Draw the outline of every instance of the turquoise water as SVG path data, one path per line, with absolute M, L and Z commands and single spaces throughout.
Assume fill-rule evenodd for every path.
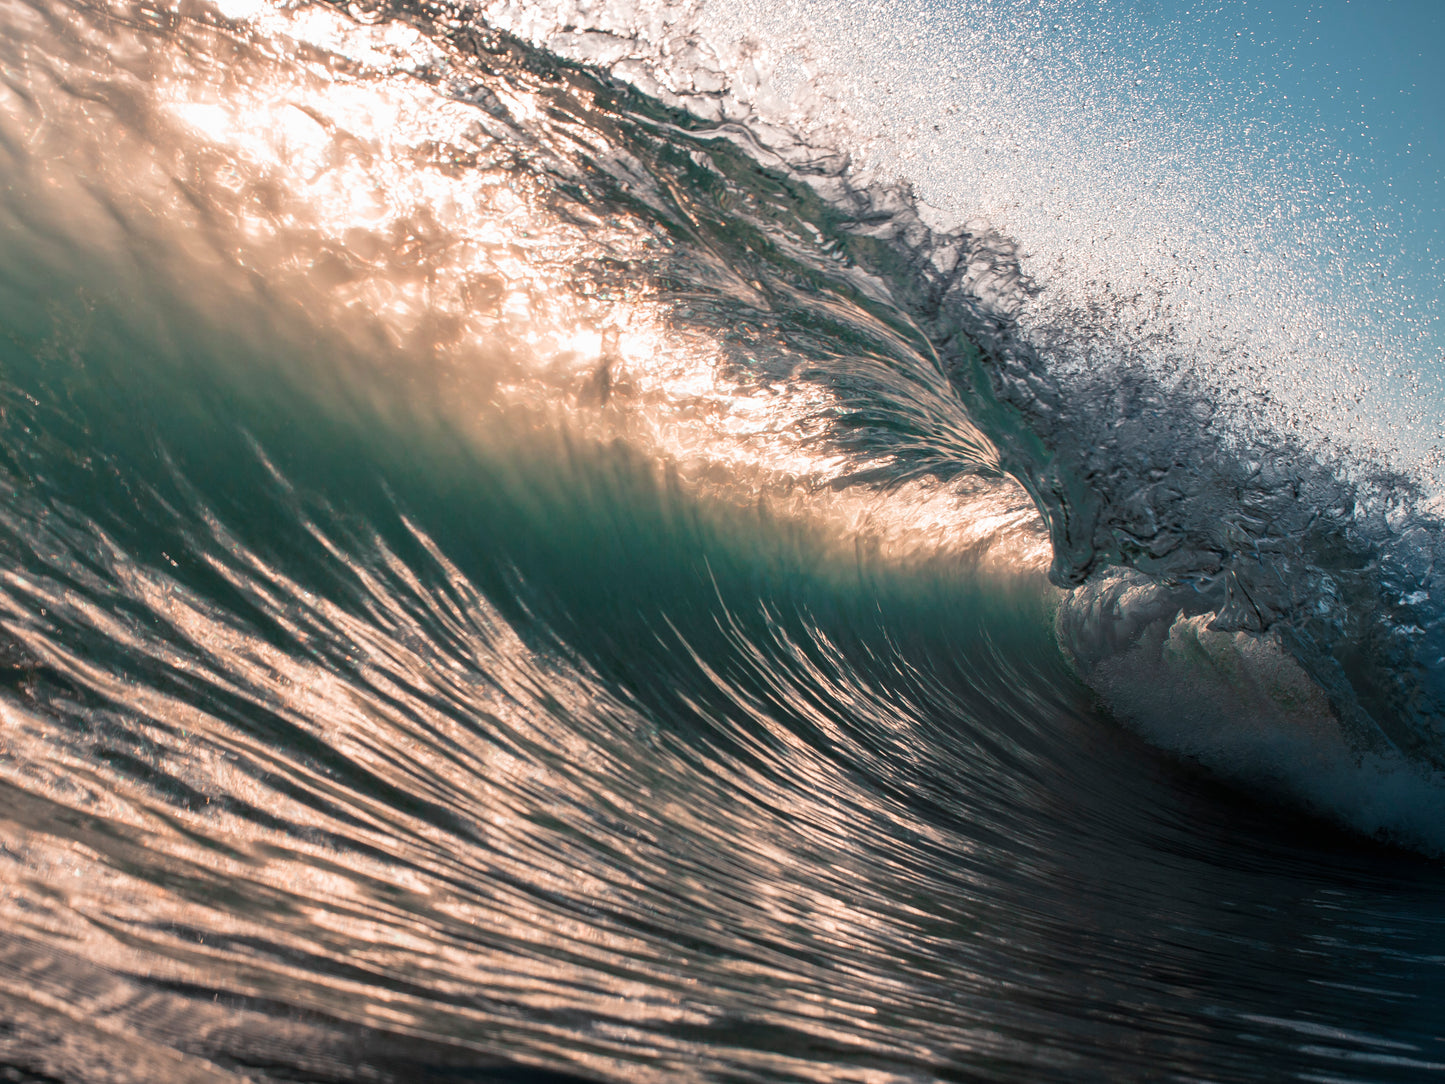
M 543 10 L 39 4 L 4 9 L 0 133 L 0 867 L 0 1067 L 13 1080 L 1413 1080 L 1441 1071 L 1440 579 L 1435 491 L 1420 458 L 1286 423 L 1300 399 L 1254 399 L 1240 374 L 1293 372 L 1285 354 L 1242 359 L 1228 337 L 1138 323 L 1170 313 L 1041 272 L 1027 220 L 950 219 L 864 160 L 860 129 L 743 78 L 727 27 L 682 7 L 609 9 L 629 32 L 561 33 Z M 830 87 L 821 37 L 793 59 L 812 86 Z M 1326 351 L 1305 372 L 1350 371 Z

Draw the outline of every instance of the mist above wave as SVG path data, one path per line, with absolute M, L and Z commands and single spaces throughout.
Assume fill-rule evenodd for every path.
M 1022 325 L 1053 336 L 1080 311 L 1113 324 L 1107 343 L 1052 356 L 1054 369 L 1123 361 L 1169 375 L 1187 371 L 1221 395 L 1242 396 L 1241 416 L 1405 467 L 1433 484 L 1439 453 L 1429 419 L 1441 413 L 1439 267 L 1430 257 L 1431 206 L 1410 206 L 1398 193 L 1433 176 L 1411 161 L 1364 154 L 1327 119 L 1344 107 L 1300 100 L 1292 78 L 1310 87 L 1347 60 L 1331 50 L 1343 12 L 1320 18 L 1312 36 L 1278 11 L 1100 9 L 1081 3 L 882 4 L 867 9 L 819 0 L 780 5 L 734 0 L 651 0 L 599 6 L 559 1 L 518 5 L 499 0 L 482 8 L 492 22 L 609 70 L 706 115 L 751 115 L 849 155 L 854 174 L 904 179 L 953 222 L 978 221 L 1014 239 L 1040 294 L 1020 317 Z M 1416 109 L 1414 129 L 1428 150 L 1429 129 Z M 1381 94 L 1392 67 L 1378 59 Z

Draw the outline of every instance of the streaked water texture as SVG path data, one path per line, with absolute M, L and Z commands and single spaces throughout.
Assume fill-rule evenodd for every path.
M 1414 1080 L 1445 1070 L 1441 671 L 1444 566 L 1431 480 L 1404 461 L 1293 431 L 1230 382 L 1166 363 L 1183 340 L 1049 293 L 1004 227 L 977 218 L 957 227 L 852 160 L 842 129 L 788 124 L 727 86 L 714 54 L 656 53 L 656 26 L 543 49 L 506 13 L 440 5 L 115 4 L 34 0 L 0 10 L 0 1031 L 0 1076 L 17 1081 L 429 1081 Z

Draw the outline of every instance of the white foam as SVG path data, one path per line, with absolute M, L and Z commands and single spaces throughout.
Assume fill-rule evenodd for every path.
M 1113 714 L 1153 744 L 1197 762 L 1221 778 L 1302 807 L 1363 833 L 1438 855 L 1445 854 L 1445 775 L 1413 762 L 1369 736 L 1353 734 L 1332 708 L 1326 695 L 1284 648 L 1277 634 L 1211 630 L 1211 614 L 1186 616 L 1174 604 L 1177 598 L 1127 574 L 1100 579 L 1073 592 L 1059 610 L 1059 639 L 1086 681 L 1098 692 Z

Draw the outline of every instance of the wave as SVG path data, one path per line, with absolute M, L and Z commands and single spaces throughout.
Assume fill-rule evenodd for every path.
M 1052 542 L 1051 580 L 1067 588 L 1095 581 L 1065 599 L 1059 628 L 1083 675 L 1099 686 L 1103 658 L 1133 648 L 1147 623 L 1156 638 L 1175 623 L 1205 621 L 1211 633 L 1247 633 L 1229 665 L 1242 666 L 1259 651 L 1292 659 L 1316 688 L 1305 712 L 1335 735 L 1335 771 L 1368 761 L 1366 790 L 1389 763 L 1421 803 L 1402 823 L 1363 817 L 1355 823 L 1408 837 L 1433 836 L 1434 774 L 1442 767 L 1440 659 L 1445 658 L 1435 560 L 1442 527 L 1431 488 L 1383 460 L 1299 431 L 1297 414 L 1271 409 L 1270 397 L 1187 364 L 1188 343 L 1157 327 L 1127 326 L 1128 306 L 1050 302 L 1047 320 L 1019 321 L 1041 289 L 1023 272 L 1016 244 L 977 222 L 955 230 L 936 230 L 909 188 L 857 181 L 844 152 L 805 141 L 751 113 L 729 113 L 721 91 L 698 93 L 700 58 L 688 53 L 691 93 L 669 95 L 689 112 L 663 111 L 614 81 L 628 124 L 612 153 L 640 163 L 635 171 L 588 176 L 586 197 L 605 205 L 643 198 L 651 215 L 688 237 L 663 260 L 640 261 L 662 296 L 687 300 L 687 321 L 748 320 L 731 338 L 767 337 L 734 346 L 754 375 L 815 382 L 836 404 L 825 437 L 853 460 L 840 478 L 876 481 L 1000 471 L 1023 485 L 1041 513 Z M 1114 665 L 1107 695 L 1119 712 L 1149 729 L 1149 711 L 1124 692 Z M 402 9 L 402 16 L 443 42 L 456 12 Z M 1339 813 L 1309 769 L 1284 772 L 1318 810 Z M 1120 592 L 1108 567 L 1133 568 L 1155 586 Z M 1245 699 L 1220 710 L 1256 724 L 1258 705 Z M 514 64 L 531 64 L 524 47 L 509 41 Z M 472 56 L 465 29 L 456 56 Z M 1237 775 L 1240 757 L 1219 762 Z M 811 353 L 800 372 L 794 350 Z M 1118 613 L 1123 598 L 1139 612 Z
M 578 56 L 621 63 L 626 78 L 727 129 L 738 124 L 751 134 L 736 141 L 809 196 L 820 195 L 836 217 L 815 227 L 833 249 L 880 281 L 889 305 L 905 315 L 923 339 L 909 372 L 948 380 L 929 392 L 957 403 L 986 436 L 1000 469 L 1025 486 L 1050 530 L 1053 582 L 1076 590 L 1063 603 L 1059 632 L 1087 680 L 1106 687 L 1114 709 L 1160 737 L 1152 719 L 1177 712 L 1141 707 L 1157 674 L 1124 683 L 1115 658 L 1107 683 L 1099 669 L 1108 657 L 1133 652 L 1147 624 L 1156 640 L 1181 623 L 1205 624 L 1210 633 L 1247 633 L 1225 667 L 1244 667 L 1260 652 L 1299 664 L 1313 688 L 1305 714 L 1331 732 L 1333 771 L 1349 775 L 1366 761 L 1362 790 L 1382 786 L 1380 772 L 1419 796 L 1406 836 L 1428 836 L 1440 761 L 1440 585 L 1434 581 L 1440 530 L 1437 493 L 1421 473 L 1390 466 L 1390 456 L 1302 419 L 1302 405 L 1256 382 L 1272 361 L 1249 363 L 1251 344 L 1221 337 L 1206 351 L 1175 306 L 1138 294 L 1079 294 L 1030 280 L 1015 243 L 978 221 L 944 231 L 908 186 L 869 183 L 839 148 L 859 134 L 824 124 L 821 143 L 809 142 L 736 104 L 737 82 L 697 47 L 681 48 L 680 19 L 649 29 L 669 45 L 639 70 L 637 33 L 579 34 L 566 15 L 530 13 L 522 25 Z M 893 457 L 885 472 L 973 470 L 970 455 L 923 424 L 885 378 L 847 405 L 859 446 L 886 449 L 902 432 L 927 439 Z M 1316 808 L 1339 813 L 1340 802 L 1322 794 L 1315 769 L 1276 766 L 1268 774 L 1283 774 Z M 1255 730 L 1260 705 L 1231 698 L 1214 717 L 1243 716 Z M 1257 783 L 1261 769 L 1232 754 L 1211 761 Z M 1181 703 L 1200 692 L 1198 675 L 1174 670 Z M 1351 813 L 1348 818 L 1374 832 L 1395 818 Z M 1203 745 L 1177 728 L 1168 744 L 1199 754 Z M 629 9 L 621 24 L 646 24 L 643 7 Z M 706 206 L 699 214 L 720 221 L 733 210 Z M 1145 578 L 1106 574 L 1110 567 L 1133 569 Z M 766 103 L 767 89 L 757 84 L 747 97 Z M 754 84 L 766 81 L 756 64 L 748 69 Z M 1218 671 L 1201 680 L 1232 686 Z
M 19 1073 L 133 1079 L 164 1061 L 172 1078 L 487 1079 L 533 1067 L 621 1079 L 999 1078 L 1155 1071 L 1236 1079 L 1357 1067 L 1404 1075 L 1439 1066 L 1428 997 L 1440 957 L 1432 918 L 1411 903 L 1436 870 L 1255 800 L 1280 795 L 1357 830 L 1432 853 L 1441 847 L 1439 523 L 1428 487 L 1397 470 L 1282 429 L 1238 389 L 1156 363 L 1173 347 L 1104 311 L 1041 300 L 1015 242 L 978 222 L 948 230 L 908 187 L 869 180 L 835 139 L 800 136 L 739 105 L 689 53 L 690 91 L 647 84 L 632 47 L 611 71 L 528 43 L 454 4 L 174 7 L 40 1 L 4 8 L 0 305 L 0 810 L 5 820 L 0 1055 Z M 1161 757 L 1100 717 L 1099 698 L 1119 719 L 1246 790 L 1245 795 Z M 1269 915 L 1289 892 L 1335 949 L 1321 973 L 1311 935 Z M 1387 994 L 1365 1010 L 1348 982 L 1369 968 Z

